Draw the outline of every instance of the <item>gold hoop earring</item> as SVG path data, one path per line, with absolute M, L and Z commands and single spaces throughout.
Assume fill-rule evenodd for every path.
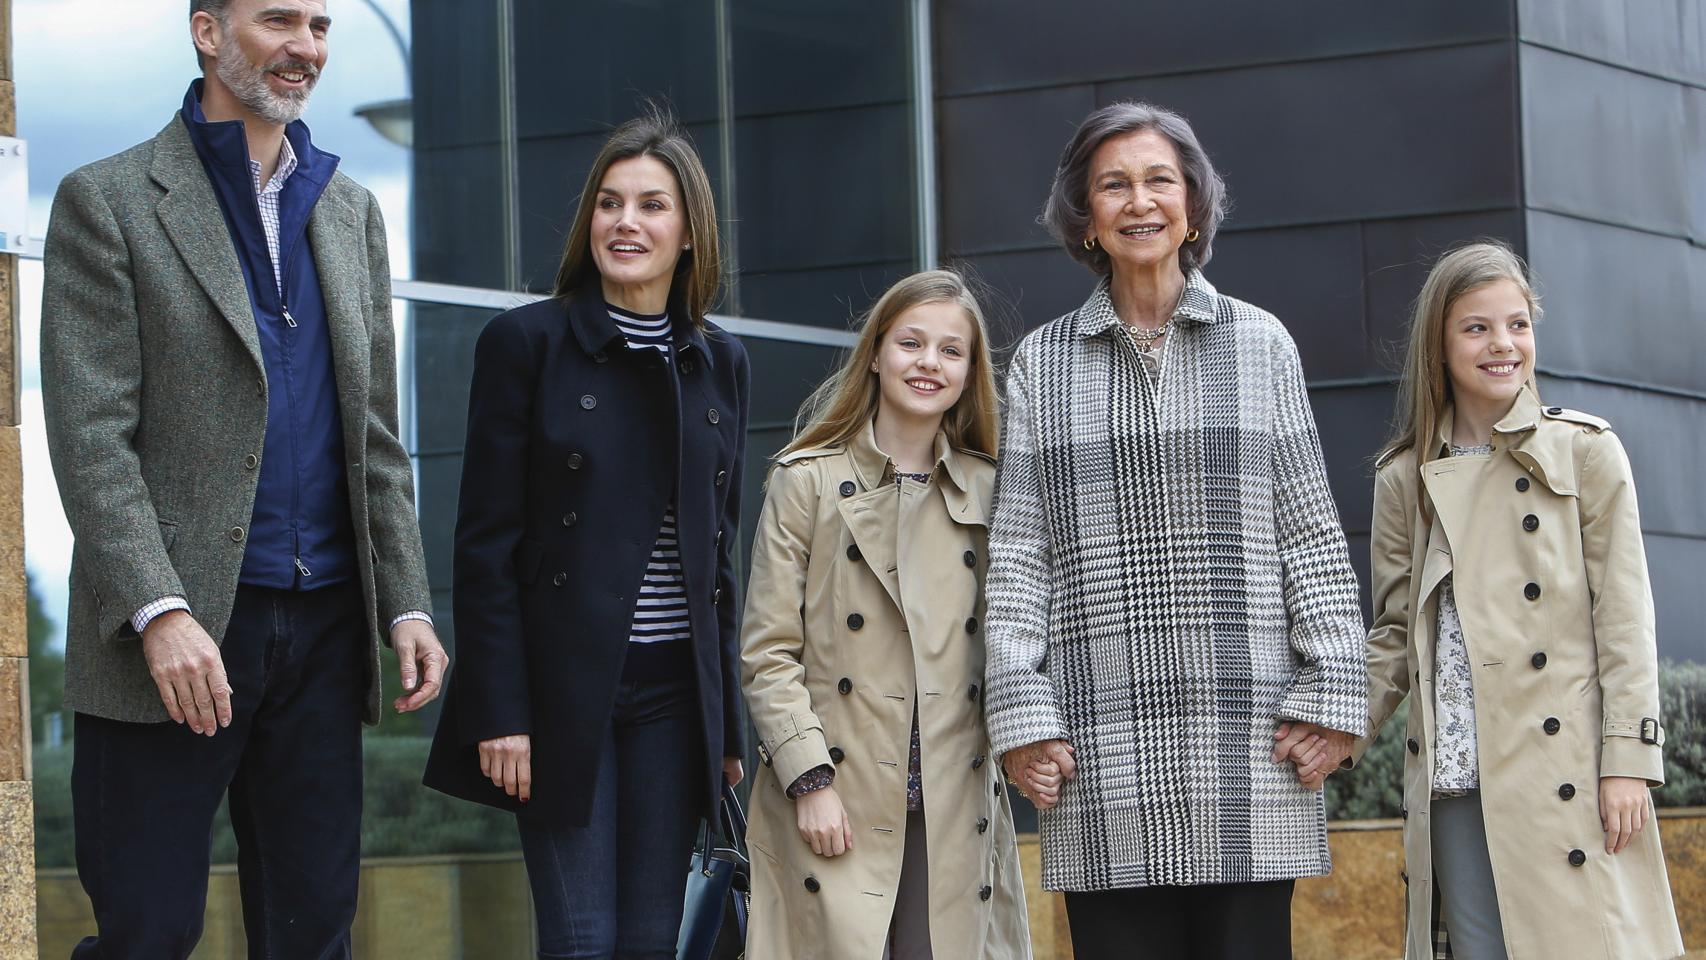
M 1200 237 L 1200 233 L 1196 228 L 1192 228 L 1187 234 L 1185 238 L 1186 242 L 1196 242 Z
M 1083 241 L 1083 246 L 1084 250 L 1089 251 L 1093 250 L 1095 245 L 1094 237 L 1086 237 Z

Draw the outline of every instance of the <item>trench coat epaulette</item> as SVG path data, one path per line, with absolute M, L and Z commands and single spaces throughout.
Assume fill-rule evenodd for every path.
M 809 459 L 819 458 L 839 453 L 845 449 L 845 444 L 834 444 L 834 445 L 811 447 L 791 451 L 775 459 L 775 464 L 779 466 L 786 466 Z
M 1591 429 L 1595 432 L 1610 430 L 1610 423 L 1606 420 L 1591 414 L 1571 409 L 1554 406 L 1543 407 L 1543 414 L 1548 418 L 1577 424 Z

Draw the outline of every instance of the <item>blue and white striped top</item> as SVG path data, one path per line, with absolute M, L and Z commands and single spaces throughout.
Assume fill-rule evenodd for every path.
M 674 500 L 666 509 L 637 599 L 630 632 L 630 642 L 651 643 L 689 638 L 691 634 L 689 612 L 680 558 Z M 630 349 L 657 349 L 671 361 L 673 344 L 668 314 L 650 315 L 640 314 L 607 305 L 609 315 L 626 338 Z

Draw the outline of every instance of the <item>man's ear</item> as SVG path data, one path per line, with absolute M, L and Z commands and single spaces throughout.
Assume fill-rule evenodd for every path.
M 219 43 L 222 37 L 222 32 L 217 18 L 206 11 L 197 11 L 190 17 L 190 29 L 192 42 L 203 58 L 217 59 Z

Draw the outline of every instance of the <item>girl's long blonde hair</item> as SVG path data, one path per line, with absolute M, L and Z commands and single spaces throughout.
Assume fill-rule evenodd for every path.
M 1414 304 L 1408 346 L 1400 382 L 1392 435 L 1376 458 L 1376 466 L 1383 466 L 1405 449 L 1415 449 L 1418 467 L 1436 454 L 1427 448 L 1438 431 L 1447 404 L 1452 400 L 1450 380 L 1445 367 L 1444 350 L 1447 316 L 1456 300 L 1473 289 L 1498 280 L 1510 280 L 1520 289 L 1528 304 L 1531 320 L 1538 323 L 1542 312 L 1539 300 L 1531 285 L 1526 264 L 1503 241 L 1485 240 L 1462 245 L 1447 252 L 1433 266 Z M 1526 385 L 1538 396 L 1537 386 L 1531 374 Z
M 871 369 L 885 334 L 900 315 L 917 306 L 934 303 L 955 303 L 964 310 L 973 330 L 967 379 L 963 394 L 944 416 L 941 426 L 951 447 L 995 458 L 999 441 L 998 395 L 983 311 L 963 276 L 951 270 L 941 269 L 916 273 L 897 282 L 882 295 L 862 320 L 860 336 L 843 366 L 809 395 L 796 418 L 794 438 L 777 456 L 798 450 L 846 443 L 877 413 L 880 391 L 877 374 Z

